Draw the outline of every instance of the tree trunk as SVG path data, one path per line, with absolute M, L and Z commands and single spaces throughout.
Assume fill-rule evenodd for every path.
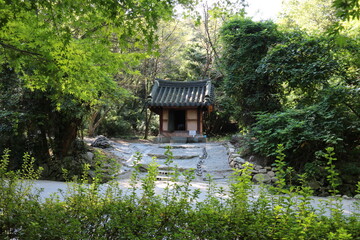
M 53 121 L 52 132 L 54 147 L 54 155 L 56 159 L 61 159 L 67 156 L 75 154 L 75 142 L 77 135 L 78 130 L 82 123 L 82 119 L 74 116 L 70 116 L 65 113 L 58 112 L 53 115 Z
M 146 120 L 145 125 L 145 130 L 144 139 L 148 139 L 150 123 L 153 112 L 151 110 L 149 115 L 148 113 L 148 110 L 145 110 L 146 114 L 145 115 Z
M 95 125 L 95 121 L 100 111 L 94 111 L 96 112 L 92 112 L 89 119 L 88 134 L 88 136 L 93 137 L 96 129 Z
M 60 141 L 60 151 L 61 157 L 72 155 L 74 151 L 74 143 L 76 139 L 77 135 L 78 127 L 80 125 L 81 121 L 82 120 L 76 119 L 75 120 L 69 123 L 68 124 L 64 132 L 61 137 Z

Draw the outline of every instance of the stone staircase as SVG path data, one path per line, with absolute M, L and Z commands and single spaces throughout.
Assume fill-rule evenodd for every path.
M 196 168 L 192 168 L 195 172 L 196 175 L 201 177 L 203 174 L 203 168 L 202 168 L 206 158 L 208 157 L 208 154 L 205 147 L 203 147 L 200 155 L 197 155 L 197 159 L 194 159 L 195 162 L 196 160 Z M 156 177 L 157 181 L 170 181 L 173 176 L 175 173 L 175 171 L 164 169 L 160 169 L 159 172 L 158 176 Z M 186 159 L 186 155 L 182 156 L 180 153 L 179 156 L 175 157 L 178 159 Z M 177 160 L 175 159 L 174 161 L 176 162 Z

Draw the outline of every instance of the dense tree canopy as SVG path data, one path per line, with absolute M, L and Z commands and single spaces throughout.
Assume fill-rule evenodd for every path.
M 25 81 L 26 86 L 31 89 L 52 90 L 54 99 L 60 102 L 63 94 L 68 94 L 85 101 L 92 101 L 98 99 L 100 91 L 110 95 L 118 89 L 112 77 L 118 72 L 125 71 L 142 57 L 143 53 L 134 53 L 128 49 L 145 47 L 144 41 L 151 43 L 154 41 L 154 33 L 159 19 L 170 17 L 175 3 L 166 1 L 95 1 L 13 1 L 9 4 L 6 0 L 0 2 L 0 13 L 1 17 L 0 28 L 0 36 L 1 56 L 0 61 L 8 63 Z M 184 3 L 189 1 L 178 1 Z
M 148 52 L 155 44 L 157 27 L 160 20 L 171 18 L 176 3 L 187 5 L 192 2 L 187 0 L 173 1 L 142 1 L 138 0 L 120 1 L 101 1 L 97 0 L 85 1 L 2 1 L 0 3 L 0 61 L 3 78 L 8 78 L 0 84 L 5 93 L 6 82 L 12 82 L 14 91 L 19 91 L 17 102 L 19 107 L 2 103 L 1 115 L 6 117 L 2 120 L 2 133 L 8 136 L 3 139 L 1 148 L 8 147 L 22 146 L 22 151 L 30 151 L 37 159 L 55 159 L 60 160 L 66 156 L 76 154 L 77 145 L 75 140 L 78 133 L 91 109 L 115 100 L 117 102 L 126 96 L 126 91 L 120 85 L 118 80 L 126 73 L 134 73 L 133 66 L 140 63 L 140 60 L 148 56 Z M 21 143 L 31 141 L 30 146 Z M 16 133 L 6 132 L 9 128 Z
M 249 19 L 239 18 L 228 22 L 224 25 L 221 34 L 224 42 L 223 63 L 226 74 L 225 83 L 225 88 L 228 95 L 232 99 L 237 117 L 244 125 L 248 126 L 254 122 L 254 113 L 261 111 L 267 111 L 271 112 L 279 109 L 279 101 L 276 96 L 278 89 L 277 85 L 271 83 L 268 74 L 260 73 L 255 70 L 259 67 L 261 59 L 265 57 L 269 49 L 275 44 L 281 40 L 281 34 L 277 31 L 275 23 L 269 22 L 254 22 Z
M 239 124 L 248 131 L 252 153 L 265 157 L 270 161 L 275 159 L 278 144 L 283 144 L 285 153 L 289 162 L 299 170 L 308 173 L 322 165 L 322 151 L 329 146 L 334 148 L 338 156 L 342 161 L 342 173 L 352 175 L 347 179 L 353 179 L 352 185 L 359 180 L 356 173 L 359 173 L 360 165 L 357 156 L 359 152 L 360 137 L 360 98 L 359 65 L 358 56 L 359 43 L 356 38 L 347 37 L 347 44 L 338 45 L 337 38 L 326 34 L 326 29 L 330 24 L 322 29 L 310 29 L 289 26 L 284 30 L 284 25 L 277 31 L 275 23 L 265 22 L 254 22 L 248 19 L 233 19 L 225 24 L 221 33 L 224 41 L 223 62 L 226 75 L 224 85 L 225 92 L 235 110 L 233 114 L 234 118 L 240 120 Z M 344 170 L 350 166 L 354 169 L 351 174 Z M 318 181 L 322 181 L 320 176 L 311 175 Z

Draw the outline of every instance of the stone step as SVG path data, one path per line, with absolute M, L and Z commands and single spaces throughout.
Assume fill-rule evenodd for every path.
M 196 154 L 180 155 L 175 155 L 174 153 L 173 158 L 173 159 L 177 159 L 181 160 L 181 159 L 185 160 L 190 159 L 197 158 L 200 156 Z M 154 157 L 158 159 L 166 159 L 169 157 L 164 154 L 148 153 L 147 155 L 150 157 Z

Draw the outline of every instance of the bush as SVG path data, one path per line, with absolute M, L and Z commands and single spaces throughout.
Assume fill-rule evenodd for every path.
M 180 173 L 175 167 L 171 180 L 162 194 L 156 195 L 154 191 L 157 169 L 155 161 L 151 164 L 146 178 L 139 179 L 138 167 L 131 177 L 132 193 L 125 195 L 115 183 L 106 188 L 97 181 L 87 185 L 87 174 L 83 174 L 83 184 L 69 183 L 69 190 L 60 196 L 56 195 L 46 199 L 39 199 L 40 194 L 28 188 L 21 188 L 26 182 L 19 179 L 26 176 L 39 177 L 29 164 L 24 165 L 28 170 L 21 172 L 5 172 L 8 155 L 6 151 L 0 165 L 0 191 L 0 239 L 7 239 L 360 239 L 360 224 L 359 215 L 347 216 L 343 215 L 338 199 L 325 200 L 324 207 L 329 208 L 330 216 L 326 216 L 315 213 L 310 203 L 310 190 L 305 186 L 287 188 L 282 184 L 274 188 L 283 195 L 272 195 L 262 186 L 258 197 L 254 199 L 250 173 L 252 169 L 251 163 L 235 173 L 227 199 L 222 188 L 217 188 L 210 178 L 205 201 L 199 201 L 199 190 L 193 190 L 189 187 L 194 176 L 192 171 Z M 284 154 L 280 148 L 278 152 L 278 170 L 283 167 Z M 167 163 L 172 165 L 172 155 L 169 149 Z M 184 181 L 179 183 L 179 175 L 183 175 Z M 333 156 L 328 151 L 329 157 Z M 289 172 L 285 169 L 281 172 Z
M 286 154 L 290 162 L 295 163 L 301 168 L 305 163 L 314 161 L 316 158 L 316 153 L 329 146 L 334 147 L 339 157 L 344 160 L 348 160 L 351 156 L 351 152 L 357 144 L 352 137 L 356 133 L 360 134 L 353 126 L 356 121 L 350 122 L 346 115 L 341 109 L 335 109 L 325 103 L 323 103 L 298 109 L 289 109 L 283 112 L 269 114 L 265 113 L 257 115 L 257 123 L 252 126 L 252 136 L 256 139 L 252 142 L 253 150 L 257 153 L 273 159 L 277 148 L 277 144 L 282 143 L 284 146 Z

